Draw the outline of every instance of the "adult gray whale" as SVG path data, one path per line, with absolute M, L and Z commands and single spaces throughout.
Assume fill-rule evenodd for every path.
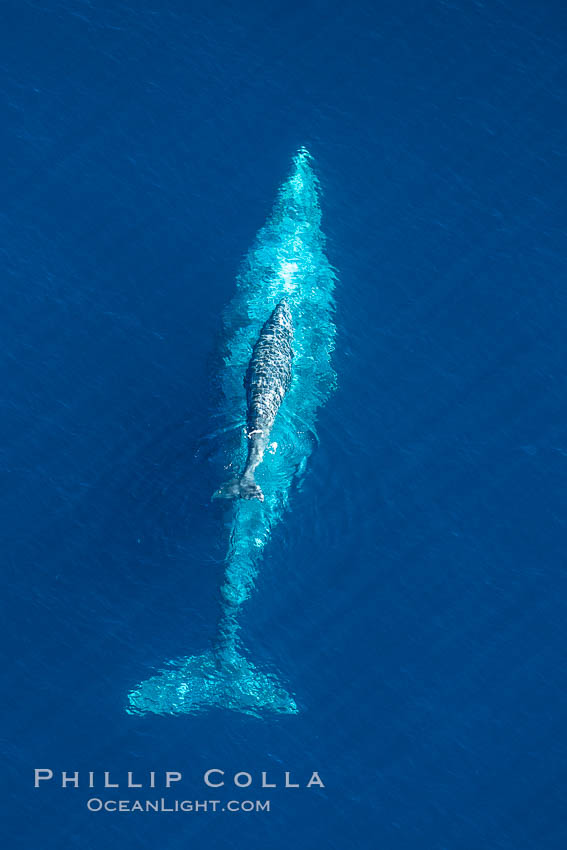
M 277 413 L 291 382 L 293 326 L 290 308 L 287 299 L 283 297 L 263 326 L 254 348 L 244 379 L 247 401 L 247 426 L 246 435 L 249 442 L 246 464 L 242 475 L 227 482 L 214 494 L 213 498 L 239 498 L 264 500 L 264 494 L 254 478 L 255 470 L 262 460 Z
M 256 472 L 265 498 L 237 498 L 226 502 L 225 519 L 228 546 L 219 596 L 220 617 L 207 649 L 167 661 L 128 693 L 127 711 L 132 714 L 192 714 L 213 709 L 232 710 L 258 717 L 295 714 L 300 710 L 294 696 L 281 679 L 274 662 L 269 669 L 257 664 L 252 650 L 245 647 L 242 640 L 242 610 L 254 590 L 263 555 L 277 524 L 281 521 L 317 442 L 316 425 L 318 413 L 335 388 L 336 378 L 331 359 L 335 336 L 334 309 L 335 273 L 326 256 L 317 181 L 308 152 L 304 148 L 296 155 L 291 173 L 279 191 L 273 210 L 249 251 L 236 280 L 236 289 L 224 315 L 223 365 L 219 373 L 218 424 L 208 439 L 221 446 L 225 469 L 241 471 L 259 464 L 269 436 L 268 453 Z M 293 336 L 293 380 L 289 383 L 292 332 Z M 259 655 L 266 664 L 262 646 Z M 240 474 L 237 495 L 241 495 Z

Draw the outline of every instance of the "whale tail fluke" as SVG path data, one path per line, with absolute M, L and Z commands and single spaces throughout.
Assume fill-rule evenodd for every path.
M 256 499 L 260 501 L 264 501 L 264 495 L 260 487 L 255 481 L 253 475 L 248 474 L 240 477 L 236 477 L 223 484 L 213 495 L 212 499 L 234 499 L 241 498 L 249 500 Z
M 171 662 L 154 676 L 146 680 L 128 694 L 127 713 L 140 715 L 151 713 L 160 715 L 181 714 L 192 714 L 215 708 L 228 709 L 260 717 L 267 713 L 284 714 L 297 714 L 298 709 L 294 699 L 286 691 L 274 675 L 259 670 L 241 654 L 233 651 L 228 659 L 208 650 L 204 654 Z

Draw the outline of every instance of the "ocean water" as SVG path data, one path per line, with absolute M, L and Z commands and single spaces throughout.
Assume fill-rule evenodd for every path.
M 3 202 L 0 209 L 2 264 L 0 470 L 3 567 L 2 794 L 4 845 L 11 848 L 308 848 L 422 850 L 561 850 L 567 844 L 567 674 L 565 282 L 566 278 L 567 14 L 563 3 L 482 2 L 238 3 L 53 0 L 2 4 Z M 237 401 L 223 408 L 234 342 L 236 308 L 251 254 L 303 146 L 320 189 L 317 202 L 333 304 L 328 393 L 322 393 L 303 443 L 283 407 L 278 449 L 266 459 L 265 476 L 303 445 L 303 458 L 273 504 L 275 513 L 237 616 L 244 658 L 284 687 L 298 711 L 249 713 L 217 702 L 194 711 L 128 713 L 129 695 L 172 660 L 204 654 L 215 642 L 234 509 L 210 500 L 241 447 Z M 89 788 L 60 788 L 60 771 L 118 776 L 183 771 L 181 789 L 95 791 L 101 798 L 271 799 L 271 812 L 89 813 Z M 201 776 L 210 768 L 253 774 L 251 789 L 205 789 Z M 326 787 L 284 789 L 285 770 L 302 786 L 316 770 Z M 33 768 L 53 769 L 55 780 L 35 790 Z M 262 770 L 279 788 L 259 788 Z M 261 322 L 259 301 L 247 329 Z M 283 284 L 297 271 L 284 265 Z

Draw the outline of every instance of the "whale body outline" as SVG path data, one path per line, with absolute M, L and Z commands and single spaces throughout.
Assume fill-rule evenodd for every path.
M 255 470 L 262 462 L 276 416 L 291 382 L 293 353 L 292 343 L 294 330 L 288 299 L 283 298 L 276 306 L 263 326 L 254 348 L 244 379 L 247 403 L 247 421 L 246 436 L 249 442 L 246 462 L 242 475 L 229 480 L 214 494 L 212 498 L 239 498 L 264 500 L 264 495 L 254 476 Z
M 224 316 L 226 342 L 220 379 L 222 391 L 221 419 L 234 439 L 226 447 L 226 468 L 234 472 L 245 468 L 249 449 L 248 395 L 241 388 L 253 360 L 249 354 L 260 341 L 267 316 L 285 299 L 293 317 L 293 376 L 272 425 L 270 455 L 257 469 L 264 500 L 239 498 L 227 502 L 230 528 L 224 579 L 220 591 L 220 615 L 211 648 L 196 656 L 174 659 L 129 692 L 126 712 L 133 714 L 190 714 L 213 709 L 228 709 L 255 716 L 296 714 L 300 707 L 277 673 L 257 668 L 240 638 L 240 612 L 253 590 L 260 563 L 274 526 L 280 521 L 288 505 L 292 485 L 304 471 L 317 439 L 315 427 L 318 411 L 335 389 L 336 377 L 331 360 L 335 337 L 334 310 L 335 273 L 326 256 L 319 201 L 320 190 L 307 149 L 301 148 L 294 158 L 291 174 L 280 189 L 270 217 L 259 232 L 237 278 L 236 292 Z M 230 426 L 247 420 L 247 430 L 240 435 Z

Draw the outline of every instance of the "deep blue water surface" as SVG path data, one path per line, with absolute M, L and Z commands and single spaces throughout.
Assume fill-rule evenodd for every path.
M 61 0 L 7 0 L 2 7 L 2 200 L 0 215 L 2 263 L 0 445 L 3 584 L 2 747 L 5 847 L 90 850 L 204 848 L 443 850 L 560 850 L 567 845 L 566 359 L 567 13 L 563 2 L 454 0 L 327 3 Z M 256 588 L 241 617 L 247 645 L 258 660 L 275 665 L 297 697 L 300 713 L 267 720 L 219 710 L 194 716 L 131 716 L 124 712 L 128 691 L 167 659 L 204 650 L 214 635 L 227 537 L 222 511 L 209 497 L 219 482 L 218 454 L 211 442 L 212 382 L 222 341 L 221 313 L 234 295 L 237 272 L 300 145 L 310 148 L 323 191 L 321 203 L 328 258 L 337 270 L 335 367 L 339 386 L 318 416 L 318 444 L 264 555 Z M 267 797 L 261 789 L 208 795 L 200 778 L 208 767 L 305 778 L 318 769 L 326 789 L 272 790 L 270 814 L 90 814 L 87 789 L 32 788 L 35 767 L 71 771 L 184 771 L 183 799 Z

